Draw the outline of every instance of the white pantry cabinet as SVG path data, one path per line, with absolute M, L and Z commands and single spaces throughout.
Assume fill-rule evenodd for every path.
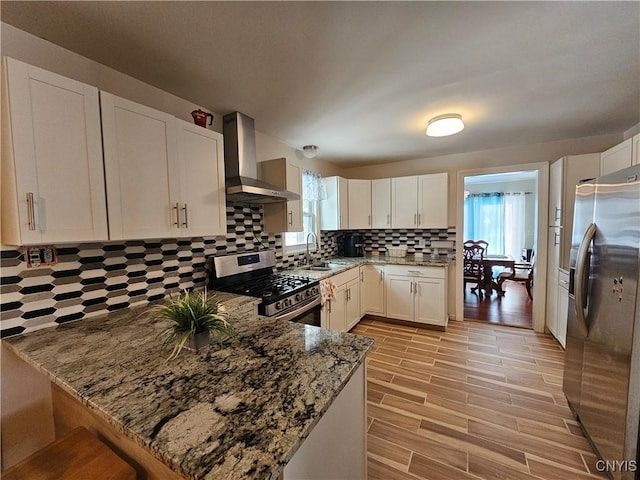
M 173 116 L 102 91 L 101 96 L 105 170 L 109 218 L 110 240 L 165 238 L 224 234 L 226 230 L 224 191 L 223 140 L 220 134 L 179 121 Z
M 279 158 L 258 163 L 261 179 L 273 185 L 300 195 L 300 199 L 285 202 L 264 205 L 264 230 L 269 233 L 292 232 L 303 232 L 302 183 L 302 167 L 293 160 L 285 158 Z
M 371 201 L 372 197 L 372 189 L 371 180 L 348 179 L 348 223 L 349 229 L 371 229 L 372 213 Z
M 443 327 L 446 327 L 448 321 L 447 308 L 447 269 L 443 267 L 413 267 L 394 265 L 386 265 L 385 270 L 386 317 Z
M 447 228 L 448 224 L 448 172 L 436 174 L 392 178 L 392 190 L 391 201 L 392 207 L 391 222 L 392 228 Z
M 605 175 L 629 167 L 633 164 L 633 149 L 635 137 L 628 139 L 601 153 L 600 174 Z
M 334 176 L 322 178 L 322 180 L 326 191 L 327 197 L 320 202 L 320 226 L 321 230 L 343 230 L 349 228 L 348 217 L 348 180 L 341 177 Z
M 371 193 L 372 199 L 371 203 L 372 207 L 372 228 L 377 229 L 384 229 L 391 228 L 391 181 L 390 177 L 385 179 L 371 180 Z
M 10 58 L 5 58 L 3 67 L 2 118 L 2 243 L 11 245 L 87 241 L 103 241 L 108 239 L 98 92 L 96 88 L 41 69 Z
M 381 316 L 385 316 L 384 289 L 384 269 L 383 265 L 365 264 L 360 267 L 360 316 L 367 314 L 372 314 Z

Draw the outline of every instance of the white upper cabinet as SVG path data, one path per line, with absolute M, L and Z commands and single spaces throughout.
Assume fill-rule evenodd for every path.
M 391 220 L 392 228 L 417 228 L 418 182 L 418 176 L 409 176 L 407 177 L 397 177 L 391 179 L 392 197 L 391 201 L 392 207 Z
M 448 228 L 448 173 L 443 173 L 418 176 L 418 228 Z
M 632 151 L 633 155 L 632 164 L 636 165 L 640 164 L 640 134 L 636 134 L 632 139 Z
M 226 229 L 224 190 L 223 144 L 222 135 L 181 121 L 170 115 L 101 91 L 104 153 L 109 219 L 109 231 L 111 240 L 141 239 L 217 235 L 224 234 Z
M 179 164 L 177 160 L 177 135 L 173 116 L 101 91 L 105 166 L 109 219 L 110 238 L 114 240 L 176 237 L 181 234 Z
M 372 224 L 372 228 L 381 229 L 391 228 L 391 178 L 371 180 L 371 194 L 372 200 L 371 204 Z
M 600 172 L 602 176 L 631 166 L 633 161 L 633 146 L 634 138 L 630 138 L 619 144 L 609 149 L 601 154 L 601 165 Z
M 177 132 L 181 203 L 180 207 L 182 234 L 188 236 L 203 236 L 226 235 L 226 215 L 224 153 L 223 137 L 220 133 L 177 119 Z
M 265 232 L 275 233 L 286 232 L 303 232 L 302 183 L 302 168 L 295 161 L 285 158 L 279 158 L 258 163 L 261 179 L 268 183 L 300 195 L 299 200 L 264 205 L 264 226 Z
M 360 180 L 348 179 L 348 225 L 350 229 L 371 229 L 372 212 L 371 207 L 372 192 L 371 187 L 371 180 Z
M 108 240 L 102 155 L 98 89 L 10 58 L 5 58 L 3 72 L 2 127 L 2 243 L 13 245 L 45 243 Z
M 348 181 L 341 177 L 334 176 L 332 177 L 326 177 L 322 179 L 326 191 L 327 197 L 320 202 L 320 224 L 321 230 L 339 230 L 347 229 L 349 225 L 348 220 Z
M 443 173 L 435 174 L 392 178 L 392 201 L 391 223 L 393 228 L 448 228 L 448 173 Z

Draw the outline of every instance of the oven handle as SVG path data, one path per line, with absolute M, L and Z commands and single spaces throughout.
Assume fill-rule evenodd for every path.
M 278 315 L 273 318 L 280 320 L 290 320 L 311 309 L 321 304 L 321 297 L 319 296 L 309 302 L 304 304 L 298 308 L 290 312 L 283 313 L 282 315 Z

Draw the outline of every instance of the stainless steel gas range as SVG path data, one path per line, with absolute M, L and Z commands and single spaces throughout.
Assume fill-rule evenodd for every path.
M 279 274 L 273 272 L 276 262 L 275 252 L 271 250 L 266 250 L 239 254 L 207 258 L 208 284 L 209 289 L 262 298 L 262 302 L 258 308 L 260 315 L 302 323 L 320 326 L 320 292 L 318 280 L 311 279 L 303 276 L 294 276 Z

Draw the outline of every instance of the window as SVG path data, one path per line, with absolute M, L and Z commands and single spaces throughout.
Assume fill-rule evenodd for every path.
M 302 177 L 302 190 L 303 232 L 284 232 L 284 242 L 285 252 L 289 253 L 305 251 L 307 247 L 305 242 L 309 233 L 312 232 L 317 236 L 318 241 L 311 241 L 309 247 L 310 251 L 315 251 L 319 242 L 318 202 L 321 198 L 322 183 L 318 174 L 308 171 L 304 171 Z

